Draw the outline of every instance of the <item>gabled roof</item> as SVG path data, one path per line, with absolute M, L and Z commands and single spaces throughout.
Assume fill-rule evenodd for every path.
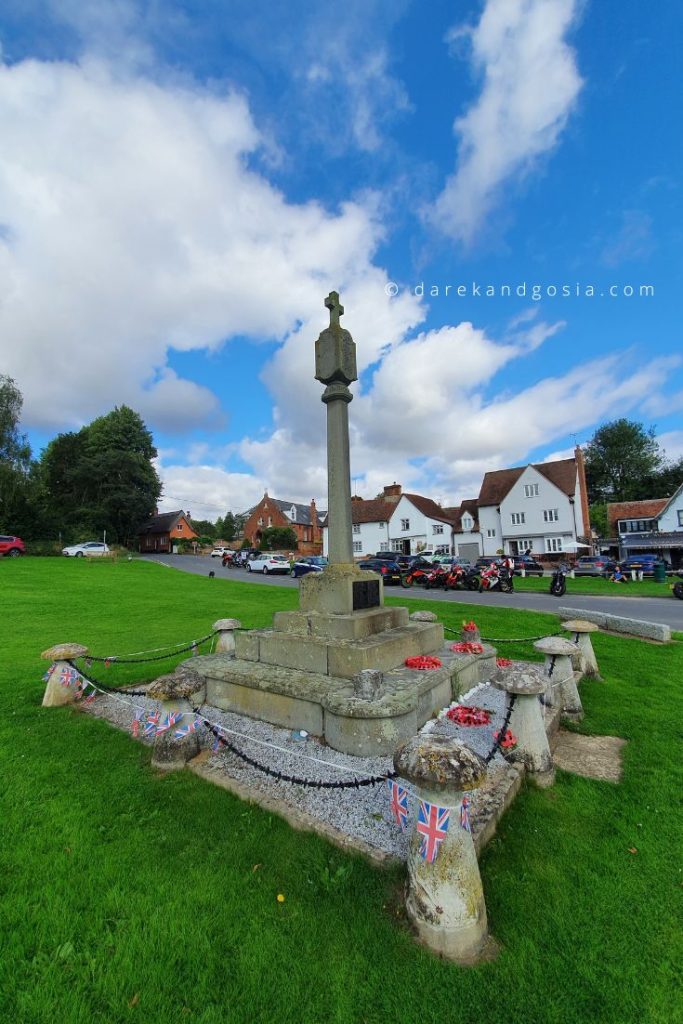
M 614 527 L 619 519 L 653 519 L 659 516 L 670 502 L 670 498 L 661 498 L 629 502 L 613 503 L 608 504 L 607 511 L 608 523 L 610 527 Z
M 666 499 L 666 504 L 659 514 L 659 515 L 663 515 L 668 510 L 670 506 L 674 504 L 683 491 L 683 481 L 679 486 L 674 492 L 670 498 Z
M 425 497 L 420 495 L 404 492 L 402 497 L 406 498 L 424 515 L 428 518 L 453 525 L 453 519 L 445 512 L 447 511 L 431 499 Z
M 186 517 L 184 510 L 175 511 L 159 514 L 150 517 L 138 530 L 138 535 L 157 533 L 169 533 L 176 525 L 180 518 Z
M 499 505 L 528 467 L 524 466 L 488 472 L 484 476 L 478 500 L 479 507 Z M 568 496 L 574 496 L 577 485 L 577 466 L 575 458 L 552 462 L 529 465 L 536 470 Z
M 351 503 L 351 513 L 352 523 L 357 524 L 379 522 L 388 522 L 396 507 L 395 503 L 387 502 L 382 499 L 365 500 L 359 499 L 354 499 Z
M 473 499 L 466 499 L 462 501 L 460 506 L 444 508 L 444 512 L 448 515 L 452 522 L 455 532 L 463 532 L 462 521 L 462 517 L 465 513 L 469 513 L 473 520 L 472 532 L 478 532 L 479 528 L 477 498 Z
M 307 526 L 312 525 L 310 510 L 310 505 L 306 505 L 291 501 L 273 498 L 269 495 L 264 495 L 263 499 L 249 509 L 244 514 L 246 520 L 262 505 L 263 501 L 267 501 L 280 510 L 290 522 Z M 293 506 L 295 510 L 295 516 L 292 521 L 289 516 Z M 317 512 L 319 519 L 325 513 Z

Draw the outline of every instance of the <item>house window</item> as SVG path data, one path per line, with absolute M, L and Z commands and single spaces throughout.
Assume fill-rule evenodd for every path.
M 546 550 L 548 552 L 562 552 L 562 538 L 557 537 L 545 538 Z
M 383 551 L 388 551 L 389 549 L 389 542 L 387 541 L 384 541 L 380 542 L 380 550 Z
M 474 521 L 469 515 L 464 515 L 461 520 L 461 524 L 464 531 L 469 531 L 472 529 Z
M 494 529 L 487 529 L 487 537 L 490 538 L 494 538 L 496 535 L 496 530 Z
M 683 510 L 679 509 L 678 511 L 677 509 L 677 514 L 678 526 L 683 526 Z
M 257 522 L 258 526 L 263 526 L 263 521 L 264 523 L 263 517 L 259 517 Z
M 558 509 L 548 509 L 543 511 L 544 521 L 547 522 L 555 522 L 559 520 L 559 514 Z
M 533 548 L 533 540 L 528 538 L 524 539 L 519 538 L 517 541 L 518 550 L 524 551 Z
M 525 513 L 511 513 L 511 519 L 512 525 L 519 525 L 524 524 L 525 520 Z
M 183 526 L 182 528 L 182 524 L 178 524 L 176 527 L 176 531 L 178 532 L 182 532 Z
M 628 520 L 620 520 L 618 523 L 618 531 L 620 534 L 629 533 L 643 533 L 655 531 L 656 526 L 656 521 L 653 519 L 630 519 Z
M 539 487 L 538 483 L 534 483 L 530 484 L 524 484 L 524 493 L 526 498 L 538 496 L 539 492 Z
M 433 524 L 432 529 L 433 534 L 436 535 L 443 534 L 443 524 Z
M 450 550 L 448 545 L 438 545 L 435 550 L 436 554 L 450 554 Z
M 360 541 L 354 541 L 353 544 L 353 552 L 356 553 L 362 553 L 362 542 Z
M 268 527 L 272 527 L 273 522 L 272 517 L 273 516 L 269 516 L 268 519 Z
M 356 523 L 354 523 L 352 527 L 352 532 L 355 534 L 360 534 L 361 530 L 360 524 Z
M 410 523 L 409 519 L 406 518 L 401 520 L 401 530 L 404 531 L 408 531 L 410 528 Z

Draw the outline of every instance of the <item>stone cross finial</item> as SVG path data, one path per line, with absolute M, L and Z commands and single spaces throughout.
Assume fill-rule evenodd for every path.
M 339 294 L 335 291 L 331 291 L 326 299 L 324 304 L 330 310 L 330 326 L 339 326 L 340 316 L 344 314 L 344 308 L 339 301 Z

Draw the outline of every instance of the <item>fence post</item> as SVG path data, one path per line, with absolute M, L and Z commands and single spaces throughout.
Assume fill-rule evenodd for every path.
M 41 658 L 49 660 L 51 664 L 47 674 L 47 683 L 41 706 L 48 707 L 62 706 L 74 702 L 77 698 L 74 675 L 78 675 L 69 662 L 77 658 L 87 656 L 88 648 L 80 644 L 74 643 L 62 643 L 54 646 L 42 652 Z

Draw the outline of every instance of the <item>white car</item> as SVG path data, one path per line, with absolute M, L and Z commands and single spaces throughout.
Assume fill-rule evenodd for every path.
M 284 555 L 261 553 L 247 562 L 247 572 L 261 572 L 266 575 L 270 573 L 289 573 L 290 569 L 290 565 L 289 561 Z
M 81 544 L 66 547 L 62 549 L 62 554 L 65 556 L 79 557 L 88 556 L 101 556 L 109 553 L 109 548 L 104 542 L 86 542 Z
M 217 546 L 212 550 L 211 555 L 212 558 L 216 557 L 220 557 L 222 558 L 225 553 L 228 552 L 232 555 L 232 552 L 227 547 Z

